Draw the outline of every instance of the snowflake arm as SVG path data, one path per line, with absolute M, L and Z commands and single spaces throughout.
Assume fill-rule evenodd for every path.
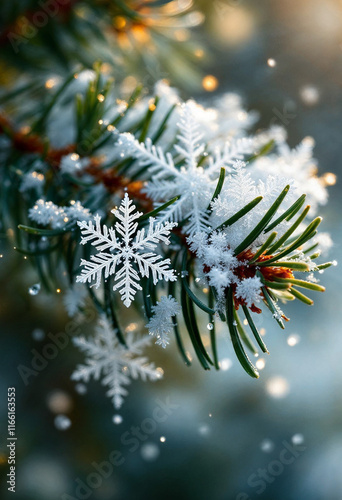
M 139 255 L 138 253 L 135 257 L 137 263 L 138 263 L 140 274 L 143 276 L 149 277 L 149 272 L 151 271 L 153 282 L 156 285 L 159 280 L 163 279 L 166 281 L 176 281 L 177 279 L 173 271 L 175 270 L 169 269 L 170 259 L 160 260 L 161 256 L 150 253 Z
M 95 280 L 95 284 L 91 285 L 99 288 L 101 281 L 102 273 L 104 270 L 104 276 L 106 280 L 111 274 L 112 276 L 115 272 L 117 263 L 120 261 L 120 255 L 113 255 L 105 253 L 98 253 L 100 254 L 90 256 L 90 261 L 84 260 L 86 259 L 81 259 L 81 266 L 84 266 L 82 270 L 80 275 L 76 277 L 76 282 L 85 283 L 90 283 Z
M 129 307 L 131 303 L 134 299 L 135 295 L 138 290 L 142 291 L 142 287 L 139 284 L 139 276 L 136 270 L 131 267 L 130 261 L 127 258 L 122 267 L 115 277 L 116 282 L 113 288 L 114 291 L 118 290 L 121 296 L 123 302 L 126 307 Z
M 154 179 L 159 179 L 163 177 L 178 176 L 180 171 L 175 167 L 172 156 L 170 153 L 164 154 L 162 148 L 153 145 L 151 139 L 147 138 L 145 144 L 140 142 L 131 134 L 127 133 L 123 133 L 120 137 L 121 144 L 129 149 L 130 155 L 136 158 L 139 162 L 141 166 L 149 166 L 150 173 L 154 174 Z
M 205 149 L 205 145 L 199 142 L 204 138 L 202 134 L 198 132 L 199 126 L 198 122 L 194 119 L 193 112 L 190 104 L 184 104 L 182 107 L 182 115 L 178 124 L 179 132 L 177 138 L 181 144 L 176 144 L 174 147 L 177 152 L 184 158 L 189 169 L 193 171 L 197 168 L 198 159 Z
M 82 234 L 81 244 L 84 245 L 90 241 L 92 245 L 97 247 L 97 249 L 102 251 L 111 248 L 119 249 L 120 247 L 118 243 L 116 238 L 115 231 L 111 228 L 108 230 L 107 226 L 103 225 L 103 233 L 102 231 L 100 222 L 101 218 L 98 214 L 94 217 L 95 221 L 95 227 L 92 221 L 87 222 L 85 221 L 78 221 L 77 223 L 81 230 Z
M 127 194 L 126 194 L 119 208 L 111 211 L 119 221 L 115 225 L 116 231 L 122 236 L 124 243 L 127 248 L 131 240 L 132 235 L 136 232 L 138 225 L 136 221 L 143 214 L 140 212 L 134 212 L 136 207 L 132 203 Z
M 163 225 L 160 221 L 155 224 L 155 218 L 151 217 L 149 219 L 149 228 L 146 234 L 145 228 L 138 231 L 136 237 L 135 242 L 131 245 L 134 250 L 144 249 L 143 248 L 155 249 L 158 243 L 162 242 L 169 245 L 169 236 L 171 231 L 177 224 L 173 222 L 168 222 L 166 221 Z
M 226 167 L 233 164 L 237 160 L 243 160 L 246 154 L 251 154 L 254 152 L 255 144 L 255 140 L 250 138 L 241 138 L 237 139 L 233 139 L 225 143 L 223 149 L 217 149 L 214 153 L 213 157 L 209 156 L 209 164 L 207 170 L 208 175 L 211 176 L 219 173 L 222 167 Z

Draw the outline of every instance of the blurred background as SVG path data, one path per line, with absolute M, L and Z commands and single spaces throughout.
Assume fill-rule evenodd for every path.
M 329 268 L 321 277 L 327 293 L 316 294 L 315 307 L 310 308 L 300 303 L 288 304 L 285 311 L 292 319 L 283 332 L 263 315 L 258 326 L 264 328 L 270 355 L 257 360 L 261 376 L 257 381 L 247 377 L 237 362 L 225 331 L 220 334 L 221 372 L 204 372 L 196 361 L 190 369 L 184 366 L 174 346 L 166 353 L 156 348 L 149 352 L 151 359 L 164 369 L 164 379 L 155 383 L 134 382 L 130 387 L 130 394 L 113 423 L 113 409 L 101 384 L 91 383 L 88 387 L 70 382 L 70 375 L 81 356 L 71 343 L 25 384 L 18 373 L 18 365 L 30 366 L 34 352 L 40 352 L 49 341 L 48 333 L 64 332 L 67 317 L 62 306 L 42 293 L 31 297 L 26 290 L 37 280 L 28 263 L 5 244 L 3 238 L 0 262 L 0 315 L 3 359 L 0 370 L 2 436 L 6 436 L 6 410 L 7 386 L 15 386 L 17 393 L 17 500 L 52 500 L 62 498 L 91 498 L 95 500 L 159 499 L 170 498 L 186 499 L 239 500 L 257 499 L 274 500 L 340 500 L 342 496 L 342 477 L 340 471 L 342 460 L 342 338 L 340 314 L 341 267 Z M 286 126 L 292 147 L 307 135 L 314 137 L 320 173 L 328 171 L 342 176 L 342 2 L 338 0 L 259 0 L 215 1 L 210 5 L 203 0 L 195 2 L 195 7 L 205 15 L 204 23 L 190 32 L 208 52 L 199 66 L 203 74 L 191 90 L 188 84 L 181 88 L 183 97 L 194 97 L 210 104 L 210 99 L 228 91 L 241 92 L 248 109 L 256 109 L 261 115 L 258 127 L 276 123 Z M 329 204 L 320 211 L 324 217 L 323 230 L 331 233 L 334 243 L 330 257 L 339 260 L 341 245 L 341 218 L 342 204 L 338 182 L 331 187 Z M 145 419 L 151 418 L 159 400 L 165 402 L 168 397 L 174 407 L 166 419 L 138 440 L 138 447 L 125 443 L 133 428 L 149 428 Z M 120 450 L 124 462 L 98 484 L 92 475 L 93 487 L 76 492 L 76 487 L 97 471 L 91 463 L 107 461 L 112 450 Z M 6 449 L 3 441 L 1 450 L 2 494 L 6 496 Z M 174 83 L 173 75 L 163 68 L 154 76 L 166 76 Z M 281 461 L 287 448 L 288 464 Z

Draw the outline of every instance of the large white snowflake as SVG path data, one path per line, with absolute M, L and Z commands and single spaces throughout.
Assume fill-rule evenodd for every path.
M 169 152 L 165 154 L 161 148 L 153 145 L 150 139 L 146 139 L 146 144 L 140 143 L 130 134 L 122 134 L 120 140 L 122 145 L 129 154 L 137 159 L 139 168 L 148 166 L 148 170 L 153 179 L 146 184 L 145 191 L 149 197 L 158 203 L 166 201 L 178 195 L 179 199 L 165 210 L 162 220 L 179 221 L 185 219 L 184 233 L 193 234 L 207 229 L 207 210 L 216 187 L 221 167 L 228 167 L 237 159 L 242 159 L 244 155 L 253 151 L 254 144 L 253 140 L 245 139 L 233 139 L 225 144 L 223 148 L 217 148 L 208 159 L 205 148 L 199 122 L 195 117 L 193 103 L 189 102 L 182 106 L 181 116 L 178 125 L 178 141 L 174 146 L 175 154 L 173 155 Z
M 85 283 L 95 281 L 94 285 L 98 288 L 101 283 L 102 271 L 106 280 L 110 275 L 114 275 L 114 285 L 113 290 L 119 290 L 125 306 L 129 307 L 137 291 L 142 289 L 139 283 L 140 277 L 149 277 L 151 272 L 154 285 L 160 280 L 173 281 L 177 279 L 173 269 L 169 269 L 170 259 L 161 260 L 162 256 L 148 250 L 154 250 L 159 242 L 169 244 L 169 233 L 177 224 L 173 222 L 167 222 L 163 224 L 150 217 L 148 229 L 138 229 L 138 220 L 143 214 L 134 210 L 137 209 L 126 193 L 119 208 L 112 211 L 116 218 L 115 228 L 108 228 L 105 224 L 101 229 L 101 219 L 99 215 L 95 215 L 95 225 L 90 221 L 79 221 L 77 225 L 81 228 L 82 238 L 81 244 L 85 244 L 89 242 L 100 252 L 91 256 L 90 261 L 82 259 L 81 264 L 83 269 L 75 281 Z
M 106 317 L 102 316 L 99 321 L 95 331 L 95 335 L 93 339 L 87 339 L 82 336 L 73 338 L 74 344 L 82 351 L 86 354 L 85 364 L 78 365 L 72 376 L 72 380 L 88 382 L 92 377 L 96 380 L 101 379 L 101 383 L 109 388 L 107 394 L 112 400 L 113 404 L 116 409 L 120 408 L 128 392 L 126 387 L 130 382 L 130 378 L 135 379 L 140 378 L 145 381 L 149 379 L 153 381 L 162 378 L 162 371 L 157 369 L 153 363 L 148 363 L 148 359 L 141 355 L 144 348 L 151 343 L 151 337 L 147 336 L 136 338 L 133 332 L 128 332 L 126 338 L 127 348 L 118 342 L 115 330 L 112 329 Z

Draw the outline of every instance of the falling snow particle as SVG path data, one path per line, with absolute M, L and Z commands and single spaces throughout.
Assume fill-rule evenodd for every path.
M 271 453 L 274 449 L 274 444 L 272 440 L 268 439 L 265 439 L 261 442 L 260 447 L 261 451 L 262 451 L 266 453 Z
M 147 442 L 149 443 L 145 443 L 141 446 L 140 453 L 142 458 L 146 461 L 155 461 L 158 457 L 160 453 L 159 447 L 154 443 L 151 443 Z
M 304 436 L 302 434 L 298 433 L 294 435 L 293 435 L 291 439 L 292 443 L 295 445 L 299 445 L 303 444 L 304 440 Z
M 54 420 L 54 424 L 57 430 L 64 431 L 70 428 L 71 424 L 71 420 L 66 416 L 61 414 L 62 415 L 57 415 Z
M 121 415 L 117 414 L 113 416 L 113 420 L 112 418 L 114 424 L 118 425 L 122 423 L 123 421 L 123 417 Z

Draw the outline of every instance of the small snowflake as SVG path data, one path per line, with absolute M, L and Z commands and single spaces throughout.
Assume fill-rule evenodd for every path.
M 144 347 L 148 346 L 152 339 L 148 336 L 136 338 L 132 332 L 129 332 L 126 337 L 127 348 L 118 342 L 115 330 L 112 329 L 106 317 L 102 316 L 96 328 L 94 339 L 87 339 L 83 336 L 74 338 L 73 341 L 78 348 L 86 354 L 86 363 L 83 365 L 78 365 L 72 376 L 72 380 L 88 382 L 92 377 L 96 380 L 101 379 L 101 383 L 109 388 L 107 394 L 112 400 L 113 404 L 116 409 L 120 408 L 123 402 L 124 398 L 128 393 L 126 387 L 130 382 L 130 378 L 135 379 L 139 377 L 144 381 L 148 379 L 154 381 L 161 378 L 161 371 L 155 368 L 154 363 L 149 363 L 146 357 L 141 356 Z
M 245 302 L 248 307 L 251 307 L 255 302 L 259 302 L 262 296 L 260 295 L 262 283 L 258 277 L 254 277 L 252 278 L 246 278 L 238 282 L 236 289 L 236 297 L 241 298 Z
M 169 297 L 163 296 L 160 299 L 152 308 L 153 316 L 151 317 L 149 322 L 146 326 L 149 330 L 149 334 L 157 338 L 156 344 L 161 345 L 164 349 L 169 343 L 169 338 L 168 336 L 171 332 L 174 326 L 171 318 L 177 315 L 181 310 L 181 308 L 175 299 L 170 295 Z
M 129 307 L 137 291 L 142 289 L 139 283 L 140 277 L 148 277 L 151 272 L 154 285 L 160 280 L 173 281 L 177 279 L 173 270 L 169 269 L 170 259 L 161 260 L 161 256 L 145 250 L 154 250 L 159 242 L 169 245 L 169 232 L 178 224 L 170 222 L 163 224 L 150 217 L 148 229 L 138 229 L 138 220 L 143 214 L 135 211 L 135 207 L 126 192 L 119 209 L 112 211 L 116 218 L 115 228 L 108 228 L 104 225 L 102 230 L 99 215 L 95 216 L 95 227 L 91 220 L 88 224 L 86 221 L 78 222 L 83 236 L 81 243 L 85 245 L 88 241 L 100 251 L 96 255 L 92 255 L 90 261 L 82 259 L 81 264 L 83 268 L 76 281 L 84 283 L 95 281 L 96 289 L 101 285 L 102 270 L 106 279 L 111 275 L 115 276 L 115 283 L 113 290 L 119 290 L 125 306 Z M 133 267 L 134 262 L 139 270 Z

